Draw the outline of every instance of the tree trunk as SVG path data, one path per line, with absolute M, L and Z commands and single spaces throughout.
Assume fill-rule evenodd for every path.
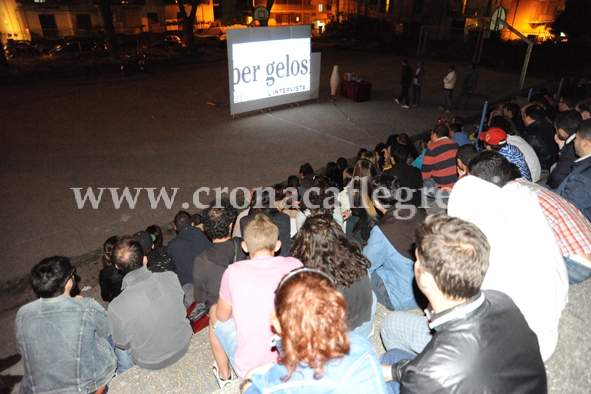
M 101 14 L 103 20 L 103 24 L 104 28 L 106 41 L 110 59 L 114 62 L 117 62 L 119 59 L 119 54 L 118 49 L 117 40 L 113 23 L 113 15 L 110 0 L 99 0 L 99 6 Z
M 194 28 L 195 18 L 198 7 L 202 2 L 202 0 L 182 0 L 178 0 L 179 11 L 181 15 L 183 20 L 183 24 L 185 43 L 186 46 L 191 53 L 197 53 L 197 48 L 195 42 L 194 32 Z M 191 9 L 189 15 L 187 15 L 185 7 L 185 3 L 189 4 L 187 3 L 190 1 Z

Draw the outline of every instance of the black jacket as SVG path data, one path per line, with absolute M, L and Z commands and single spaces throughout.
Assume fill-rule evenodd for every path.
M 568 176 L 572 170 L 572 167 L 576 159 L 578 158 L 575 153 L 574 144 L 574 139 L 567 143 L 566 143 L 560 151 L 558 160 L 555 167 L 552 172 L 551 172 L 547 181 L 547 185 L 552 189 L 557 189 L 562 181 Z
M 392 370 L 394 379 L 401 382 L 401 393 L 485 393 L 540 394 L 547 393 L 547 382 L 545 369 L 540 353 L 537 337 L 529 327 L 525 319 L 510 297 L 498 291 L 488 290 L 481 293 L 466 303 L 434 316 L 431 326 L 435 331 L 432 339 L 423 351 L 412 361 L 403 360 L 393 366 Z
M 410 65 L 407 64 L 402 67 L 401 76 L 401 85 L 410 87 L 412 84 L 413 75 L 413 71 Z
M 396 163 L 388 170 L 384 171 L 384 174 L 392 175 L 397 177 L 400 183 L 400 187 L 407 188 L 410 190 L 402 190 L 401 197 L 402 205 L 406 205 L 410 204 L 419 207 L 422 203 L 422 192 L 423 182 L 421 170 L 405 163 Z M 407 192 L 412 191 L 413 195 L 408 196 Z
M 181 286 L 193 282 L 193 267 L 195 258 L 207 249 L 212 243 L 198 227 L 190 226 L 178 233 L 177 237 L 170 241 L 167 247 L 167 254 L 172 258 L 178 275 Z
M 549 170 L 554 163 L 556 163 L 558 156 L 558 146 L 554 140 L 554 135 L 555 133 L 553 125 L 550 121 L 544 118 L 538 120 L 526 127 L 522 136 L 526 142 L 527 142 L 531 145 L 539 159 L 540 163 L 542 169 Z

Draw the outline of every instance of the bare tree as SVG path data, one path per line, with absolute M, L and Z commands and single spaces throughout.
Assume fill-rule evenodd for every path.
M 179 10 L 183 20 L 183 25 L 185 41 L 187 47 L 189 51 L 195 53 L 196 49 L 194 33 L 193 34 L 196 13 L 199 5 L 201 4 L 203 0 L 178 0 Z M 191 7 L 190 12 L 188 16 L 184 5 L 190 5 Z
M 103 21 L 103 23 L 107 45 L 107 50 L 108 50 L 110 59 L 114 62 L 119 61 L 119 54 L 118 50 L 117 39 L 115 35 L 115 31 L 113 23 L 113 15 L 110 0 L 99 0 L 99 6 L 101 14 Z

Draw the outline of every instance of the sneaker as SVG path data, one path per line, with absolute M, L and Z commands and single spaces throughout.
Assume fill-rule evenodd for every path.
M 442 107 L 437 108 L 440 110 L 444 110 L 444 108 Z
M 407 109 L 410 107 L 408 105 L 404 105 L 400 108 L 404 108 Z
M 223 388 L 229 385 L 233 382 L 232 371 L 230 371 L 230 376 L 228 380 L 222 380 L 219 376 L 219 369 L 215 360 L 212 366 L 212 370 L 217 383 L 220 388 Z
M 400 103 L 398 99 L 395 99 L 395 101 L 397 104 L 401 104 Z

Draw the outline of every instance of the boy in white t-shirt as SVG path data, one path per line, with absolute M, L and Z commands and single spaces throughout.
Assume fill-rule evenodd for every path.
M 251 368 L 265 363 L 276 362 L 278 354 L 272 350 L 271 340 L 273 336 L 269 319 L 274 309 L 274 294 L 278 284 L 284 275 L 303 264 L 295 258 L 275 256 L 275 252 L 281 249 L 281 243 L 278 239 L 279 230 L 272 220 L 263 214 L 258 214 L 244 228 L 242 247 L 250 256 L 250 260 L 239 261 L 229 266 L 222 277 L 219 301 L 210 309 L 210 341 L 215 360 L 213 367 L 213 372 L 220 387 L 224 387 L 231 382 L 231 366 L 242 379 Z

